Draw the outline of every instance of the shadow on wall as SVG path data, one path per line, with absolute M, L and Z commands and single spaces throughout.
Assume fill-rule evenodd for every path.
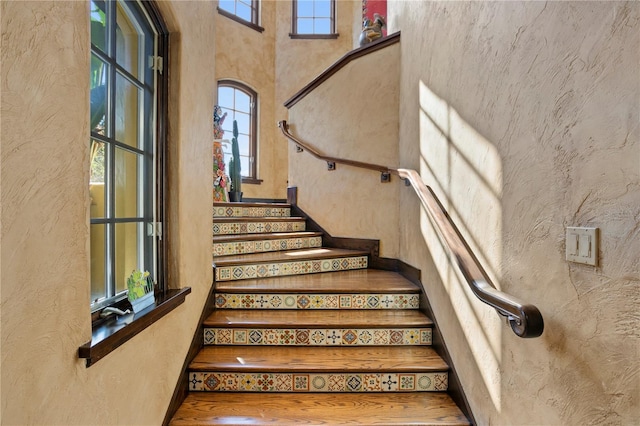
M 460 117 L 456 110 L 432 91 L 421 81 L 419 86 L 420 118 L 420 176 L 436 193 L 490 277 L 499 289 L 502 254 L 502 165 L 500 157 L 495 147 Z M 456 317 L 475 362 L 475 370 L 481 377 L 496 410 L 500 413 L 501 399 L 501 337 L 504 325 L 502 319 L 494 310 L 478 300 L 468 287 L 439 238 L 426 212 L 422 209 L 420 221 L 422 236 L 430 252 L 444 289 L 453 313 Z

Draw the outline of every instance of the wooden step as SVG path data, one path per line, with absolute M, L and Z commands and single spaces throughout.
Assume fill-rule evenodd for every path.
M 419 309 L 420 288 L 394 272 L 365 269 L 352 271 L 334 272 L 326 274 L 303 275 L 265 279 L 221 282 L 216 282 L 216 307 L 220 309 L 314 309 L 333 310 L 342 309 L 346 310 Z
M 368 253 L 364 251 L 327 248 L 311 248 L 308 249 L 248 254 L 216 258 L 214 263 L 216 282 L 282 276 L 299 275 L 367 268 L 368 262 Z
M 201 350 L 189 366 L 189 387 L 190 391 L 275 392 L 414 392 L 445 391 L 448 386 L 448 366 L 429 346 L 415 347 L 311 347 L 207 346 Z
M 213 208 L 213 218 L 236 217 L 288 217 L 291 213 L 291 207 L 289 204 L 273 203 L 214 203 Z
M 323 311 L 293 310 L 272 311 L 266 310 L 226 310 L 222 309 L 214 312 L 204 323 L 204 345 L 273 345 L 296 346 L 336 346 L 347 345 L 351 346 L 410 345 L 430 345 L 432 341 L 432 321 L 418 310 L 399 310 L 378 312 L 374 311 L 358 310 L 345 311 L 337 310 L 327 312 Z
M 216 283 L 216 291 L 226 293 L 289 293 L 322 294 L 347 294 L 351 293 L 366 294 L 375 294 L 379 293 L 392 294 L 419 294 L 421 289 L 396 272 L 372 269 L 357 270 L 338 272 L 327 274 L 275 277 L 268 280 L 256 279 Z
M 321 293 L 356 293 L 369 294 L 374 293 L 407 294 L 419 294 L 420 290 L 417 286 L 396 272 L 373 269 L 361 269 L 353 271 L 334 272 L 330 274 L 306 275 L 271 278 L 267 280 L 259 279 L 216 283 L 216 291 L 228 293 L 248 293 L 252 292 L 271 293 L 293 293 L 297 292 L 314 294 Z
M 206 327 L 217 327 L 240 328 L 250 327 L 271 328 L 289 328 L 293 327 L 314 329 L 343 327 L 352 328 L 426 327 L 430 327 L 434 324 L 425 314 L 416 310 L 394 310 L 379 312 L 353 310 L 324 312 L 316 311 L 297 311 L 293 310 L 285 311 L 251 310 L 216 310 L 202 323 Z
M 411 347 L 405 348 L 379 346 L 367 348 L 347 347 L 336 348 L 332 347 L 250 347 L 209 346 L 202 349 L 196 356 L 189 366 L 190 371 L 207 371 L 212 370 L 223 371 L 260 372 L 286 372 L 290 373 L 311 372 L 331 373 L 338 372 L 376 372 L 382 369 L 398 373 L 415 372 L 448 371 L 448 366 L 431 347 Z
M 393 393 L 319 394 L 313 393 L 297 394 L 207 393 L 190 393 L 169 424 L 176 426 L 235 425 L 272 425 L 285 426 L 342 424 L 361 425 L 389 425 L 448 426 L 469 425 L 470 423 L 449 396 L 444 393 Z
M 248 234 L 226 235 L 215 235 L 213 238 L 213 255 L 217 257 L 222 256 L 245 254 L 275 251 L 290 250 L 308 248 L 317 248 L 322 246 L 322 233 L 308 231 L 306 232 L 274 233 L 268 234 Z
M 296 232 L 305 230 L 305 219 L 300 217 L 232 217 L 228 218 L 216 218 L 213 223 L 213 235 L 256 234 L 278 232 Z

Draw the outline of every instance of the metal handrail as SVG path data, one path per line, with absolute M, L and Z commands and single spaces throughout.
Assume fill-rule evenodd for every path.
M 383 181 L 387 180 L 391 174 L 396 175 L 412 186 L 443 240 L 445 241 L 454 260 L 470 288 L 479 300 L 494 308 L 500 315 L 505 316 L 515 334 L 523 338 L 531 338 L 540 336 L 545 328 L 542 316 L 537 307 L 523 302 L 515 297 L 497 289 L 467 243 L 450 216 L 431 188 L 424 183 L 416 170 L 396 168 L 327 156 L 318 151 L 310 145 L 301 141 L 289 132 L 287 123 L 283 120 L 278 123 L 283 135 L 295 143 L 299 150 L 305 150 L 315 157 L 328 163 L 330 169 L 335 168 L 335 164 L 342 164 L 381 172 Z

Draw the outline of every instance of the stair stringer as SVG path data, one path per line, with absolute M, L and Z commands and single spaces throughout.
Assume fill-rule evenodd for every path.
M 474 417 L 458 376 L 453 360 L 449 352 L 430 303 L 421 280 L 421 271 L 414 267 L 398 259 L 379 257 L 379 240 L 335 237 L 328 232 L 297 205 L 297 187 L 289 187 L 287 200 L 291 207 L 291 211 L 298 216 L 306 218 L 307 230 L 323 232 L 323 245 L 336 248 L 366 250 L 370 253 L 370 268 L 386 270 L 397 272 L 420 288 L 421 295 L 420 302 L 420 311 L 433 320 L 432 337 L 432 346 L 438 355 L 442 357 L 449 366 L 449 383 L 448 392 L 453 400 L 472 423 L 477 424 Z

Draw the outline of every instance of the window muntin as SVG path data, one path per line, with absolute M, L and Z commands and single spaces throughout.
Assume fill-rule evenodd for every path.
M 257 26 L 259 25 L 259 0 L 220 0 L 218 6 L 220 10 L 232 15 L 242 20 L 253 24 Z
M 292 35 L 308 36 L 321 35 L 328 36 L 336 34 L 335 21 L 335 0 L 293 0 L 292 27 Z
M 106 1 L 92 0 L 91 5 L 91 139 L 90 192 L 92 200 L 90 217 L 91 271 L 91 301 L 92 311 L 126 297 L 126 279 L 134 269 L 148 270 L 156 281 L 160 272 L 155 236 L 147 230 L 149 223 L 157 221 L 155 202 L 157 186 L 154 180 L 160 174 L 156 168 L 157 143 L 155 130 L 156 74 L 151 66 L 158 47 L 158 34 L 140 1 L 110 0 Z
M 231 140 L 233 129 L 233 121 L 236 120 L 238 124 L 238 137 L 242 177 L 257 179 L 256 161 L 257 149 L 257 93 L 246 85 L 238 82 L 227 80 L 221 80 L 218 84 L 218 104 L 222 109 L 223 113 L 227 112 L 227 116 L 221 127 L 225 132 L 225 139 Z M 225 160 L 231 157 L 231 147 L 223 144 L 223 150 L 225 154 Z

